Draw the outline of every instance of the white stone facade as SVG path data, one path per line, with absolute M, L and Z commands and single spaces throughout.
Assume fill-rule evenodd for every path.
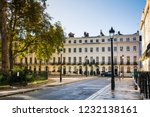
M 143 53 L 147 53 L 145 52 L 149 49 L 147 48 L 148 44 L 150 44 L 150 0 L 147 0 L 145 8 L 143 11 L 141 20 L 140 27 L 142 35 L 142 54 L 143 54 L 142 58 L 143 58 L 142 61 L 142 70 L 146 71 L 150 71 L 150 57 L 145 57 L 143 56 L 147 56 Z
M 107 71 L 111 71 L 111 46 L 109 36 L 97 36 L 93 37 L 67 37 L 64 43 L 64 47 L 62 55 L 62 73 L 65 74 L 79 75 L 80 74 L 85 75 L 86 71 L 86 67 L 87 68 L 88 74 L 91 75 L 100 75 L 102 72 Z M 118 76 L 121 71 L 125 76 L 130 76 L 134 69 L 139 69 L 139 66 L 140 48 L 141 41 L 140 40 L 139 32 L 138 32 L 134 34 L 124 35 L 115 35 L 113 41 L 114 39 L 114 66 L 115 72 Z M 26 62 L 28 62 L 28 67 L 33 70 L 35 69 L 38 71 L 39 69 L 44 70 L 46 69 L 46 65 L 51 74 L 59 74 L 60 64 L 60 54 L 56 53 L 55 53 L 47 64 L 45 62 L 41 62 L 39 65 L 39 61 L 36 62 L 35 59 L 36 58 L 34 54 L 30 54 L 27 58 Z M 23 59 L 21 63 L 25 63 L 25 59 Z M 87 55 L 87 60 L 86 58 Z

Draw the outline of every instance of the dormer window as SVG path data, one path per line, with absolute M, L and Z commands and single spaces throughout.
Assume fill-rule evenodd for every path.
M 90 40 L 90 43 L 93 43 L 93 40 Z
M 105 39 L 102 39 L 102 42 L 105 42 Z

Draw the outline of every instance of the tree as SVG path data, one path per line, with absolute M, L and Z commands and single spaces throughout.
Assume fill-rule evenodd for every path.
M 38 59 L 43 60 L 44 60 L 48 61 L 51 57 L 53 53 L 57 51 L 58 52 L 59 52 L 59 48 L 62 47 L 63 47 L 64 35 L 63 29 L 62 28 L 60 22 L 56 22 L 53 27 L 52 25 L 49 30 L 50 31 L 45 32 L 44 34 L 39 36 L 38 41 L 36 41 L 34 42 L 39 44 L 34 44 L 31 49 L 32 49 L 33 52 L 35 52 Z M 32 48 L 34 48 L 34 51 L 33 50 Z
M 10 69 L 13 69 L 14 61 L 17 56 L 24 56 L 31 51 L 36 53 L 37 57 L 40 59 L 48 60 L 52 54 L 54 52 L 58 49 L 63 46 L 64 34 L 63 30 L 60 23 L 58 22 L 54 24 L 51 24 L 51 17 L 45 12 L 46 6 L 46 0 L 11 0 L 6 4 L 8 4 L 7 11 L 4 12 L 9 15 L 7 16 L 8 21 L 4 24 L 8 24 L 7 32 L 9 41 L 9 55 Z
M 8 44 L 8 38 L 7 31 L 8 33 L 7 28 L 7 0 L 0 0 L 0 34 L 1 40 L 2 46 L 1 44 L 2 58 L 2 70 L 3 74 L 7 74 L 7 73 L 9 69 L 9 63 L 8 58 L 9 60 Z

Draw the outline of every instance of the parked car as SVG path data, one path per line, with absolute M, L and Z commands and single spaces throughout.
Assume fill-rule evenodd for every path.
M 112 73 L 113 72 L 109 71 L 107 72 L 103 72 L 102 71 L 101 76 L 107 76 L 108 77 L 109 76 L 110 77 Z M 119 75 L 114 73 L 115 78 L 117 76 Z
M 109 72 L 103 72 L 102 71 L 101 76 L 111 76 L 112 72 L 111 74 L 111 71 L 107 71 Z

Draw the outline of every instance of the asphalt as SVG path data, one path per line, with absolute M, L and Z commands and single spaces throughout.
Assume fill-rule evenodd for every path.
M 46 87 L 49 87 L 58 86 L 71 83 L 76 82 L 83 80 L 90 79 L 94 77 L 78 77 L 80 78 L 74 77 L 63 77 L 63 79 L 61 83 L 59 78 L 49 78 L 48 82 L 47 83 L 43 83 L 39 85 L 39 84 L 30 85 L 28 86 L 22 87 L 18 86 L 20 87 L 12 86 L 2 86 L 0 92 L 0 97 L 10 96 L 11 95 L 23 93 L 29 92 L 42 89 Z
M 135 90 L 134 85 L 135 87 L 133 78 L 125 78 L 123 79 L 117 79 L 115 82 L 115 90 L 113 91 L 111 91 L 111 86 L 110 84 L 106 86 L 92 95 L 88 98 L 85 100 L 140 100 L 142 99 L 139 90 Z M 40 85 L 39 85 L 32 87 L 19 88 L 15 87 L 8 90 L 9 89 L 6 89 L 0 90 L 0 97 L 3 97 L 11 95 L 23 93 L 32 91 L 37 90 L 39 90 L 46 87 L 50 87 L 62 85 L 75 82 L 82 80 L 84 80 L 89 79 L 94 77 L 81 77 L 79 78 L 63 78 L 63 80 L 60 84 L 59 78 L 55 78 L 55 80 L 54 82 L 50 82 Z

